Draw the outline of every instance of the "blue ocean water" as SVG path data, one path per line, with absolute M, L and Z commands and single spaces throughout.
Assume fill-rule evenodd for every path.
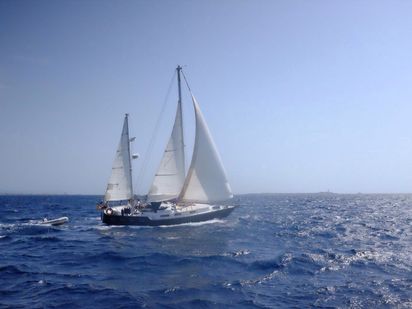
M 172 227 L 111 227 L 103 225 L 95 208 L 96 196 L 0 196 L 0 307 L 43 308 L 88 308 L 220 308 L 303 308 L 308 307 L 331 308 L 412 308 L 412 195 L 277 194 L 273 195 L 238 195 L 232 203 L 239 206 L 227 219 Z M 50 218 L 64 216 L 70 217 L 70 223 L 60 227 L 35 226 L 34 220 L 42 219 L 46 215 Z

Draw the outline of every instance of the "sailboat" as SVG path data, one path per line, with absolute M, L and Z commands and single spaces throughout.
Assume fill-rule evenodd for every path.
M 134 199 L 132 181 L 132 166 L 131 161 L 138 156 L 130 154 L 130 144 L 134 139 L 129 137 L 128 120 L 128 113 L 125 117 L 120 141 L 113 164 L 112 171 L 107 187 L 104 200 L 100 205 L 102 221 L 109 225 L 146 225 L 150 226 L 171 225 L 193 222 L 199 222 L 228 216 L 236 207 L 219 203 L 233 197 L 221 160 L 198 103 L 188 87 L 191 97 L 194 110 L 196 127 L 194 147 L 189 170 L 185 173 L 185 159 L 182 109 L 181 74 L 186 79 L 182 71 L 182 66 L 177 66 L 178 99 L 174 125 L 168 142 L 164 151 L 163 156 L 148 193 L 145 202 Z

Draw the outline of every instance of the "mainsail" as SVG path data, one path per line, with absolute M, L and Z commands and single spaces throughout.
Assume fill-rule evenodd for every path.
M 192 99 L 195 111 L 196 125 L 196 131 L 194 149 L 191 164 L 179 200 L 183 202 L 205 202 L 203 203 L 225 200 L 233 197 L 225 172 L 218 153 L 206 123 L 196 100 L 192 94 Z
M 132 181 L 131 168 L 130 147 L 130 143 L 128 125 L 128 114 L 126 114 L 124 121 L 122 132 L 119 144 L 113 164 L 112 168 L 112 172 L 108 183 L 105 195 L 105 201 L 114 201 L 127 200 L 133 198 Z
M 175 120 L 171 136 L 165 150 L 159 167 L 154 179 L 148 195 L 148 201 L 154 202 L 170 200 L 178 197 L 184 183 L 185 177 L 184 141 L 183 136 L 182 115 L 181 100 L 179 99 Z

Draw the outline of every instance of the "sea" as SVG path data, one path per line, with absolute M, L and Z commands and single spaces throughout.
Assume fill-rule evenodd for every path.
M 313 194 L 254 194 L 237 196 L 230 202 L 238 207 L 227 219 L 164 227 L 107 226 L 101 222 L 99 212 L 94 208 L 101 196 L 37 196 L 33 195 L 11 196 L 0 196 L 0 308 L 412 308 L 412 195 L 346 195 L 327 193 Z M 70 220 L 67 224 L 57 227 L 41 226 L 36 223 L 45 216 L 52 218 L 67 216 Z

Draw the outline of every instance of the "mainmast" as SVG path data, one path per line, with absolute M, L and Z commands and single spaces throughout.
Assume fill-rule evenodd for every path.
M 179 64 L 176 69 L 177 73 L 178 89 L 178 109 L 180 114 L 181 124 L 181 128 L 180 126 L 181 131 L 180 133 L 181 139 L 182 137 L 181 143 L 183 146 L 183 154 L 182 152 L 183 160 L 183 175 L 186 175 L 185 168 L 185 155 L 184 146 L 185 148 L 184 139 L 183 120 L 182 102 L 181 85 L 181 72 L 182 68 Z
M 181 107 L 182 98 L 181 97 L 181 72 L 182 68 L 179 64 L 177 68 L 176 67 L 177 72 L 178 88 L 178 105 L 179 103 Z

